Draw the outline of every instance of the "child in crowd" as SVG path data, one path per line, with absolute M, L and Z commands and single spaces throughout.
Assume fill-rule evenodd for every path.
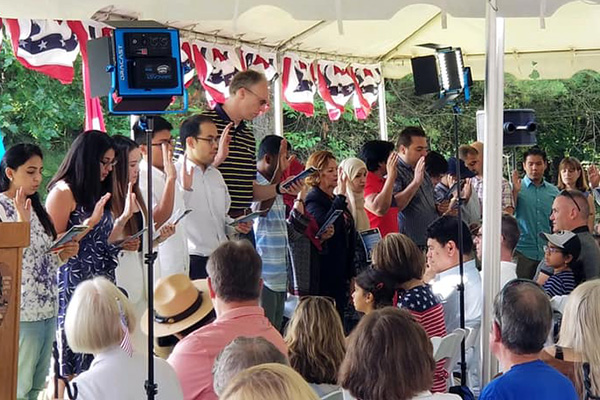
M 583 280 L 583 274 L 580 263 L 576 261 L 579 256 L 581 248 L 580 240 L 575 233 L 568 231 L 560 231 L 554 234 L 540 233 L 540 236 L 548 242 L 544 248 L 546 265 L 552 268 L 554 272 L 543 285 L 545 292 L 551 297 L 570 294 L 573 289 Z
M 386 272 L 373 269 L 367 269 L 357 276 L 355 283 L 355 288 L 352 296 L 355 309 L 361 313 L 368 314 L 376 309 L 394 305 L 395 289 L 395 285 L 393 280 Z

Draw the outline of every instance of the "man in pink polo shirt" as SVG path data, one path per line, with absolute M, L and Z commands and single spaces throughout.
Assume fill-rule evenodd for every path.
M 168 360 L 176 372 L 182 387 L 185 400 L 218 400 L 213 390 L 212 368 L 215 360 L 220 351 L 234 339 L 240 336 L 254 337 L 261 336 L 273 344 L 284 354 L 288 355 L 288 349 L 282 337 L 265 316 L 264 310 L 258 305 L 262 286 L 261 271 L 261 259 L 249 241 L 243 240 L 225 242 L 212 253 L 207 264 L 209 291 L 217 317 L 214 322 L 197 330 L 178 342 Z

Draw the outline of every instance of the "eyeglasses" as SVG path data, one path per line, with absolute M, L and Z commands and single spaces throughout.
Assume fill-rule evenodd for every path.
M 268 99 L 265 99 L 260 96 L 254 92 L 250 89 L 246 87 L 243 88 L 255 96 L 259 99 L 259 103 L 261 107 L 263 107 L 268 106 L 269 102 Z
M 309 299 L 323 299 L 329 302 L 335 307 L 336 307 L 336 302 L 334 298 L 329 296 L 321 296 L 308 295 L 304 296 L 301 296 L 299 300 L 299 304 L 308 300 Z
M 162 146 L 163 144 L 173 146 L 175 146 L 176 142 L 176 139 L 172 139 L 168 140 L 165 140 L 158 142 L 150 144 L 153 146 Z
M 111 161 L 100 160 L 100 164 L 101 163 L 103 167 L 108 168 L 108 167 L 113 168 L 117 165 L 118 161 L 115 159 L 114 159 Z
M 562 249 L 546 245 L 542 247 L 545 253 L 557 253 L 562 252 Z
M 581 209 L 575 198 L 573 196 L 568 190 L 562 190 L 559 194 L 559 196 L 562 196 L 567 197 L 571 199 L 575 205 L 578 211 L 581 212 Z
M 219 139 L 218 137 L 208 138 L 199 137 L 195 137 L 195 139 L 200 140 L 201 140 L 210 144 L 210 145 L 214 145 L 219 143 Z

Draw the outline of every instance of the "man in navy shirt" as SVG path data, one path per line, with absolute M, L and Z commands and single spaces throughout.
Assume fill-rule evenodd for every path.
M 552 311 L 548 297 L 538 285 L 528 280 L 514 280 L 509 282 L 496 297 L 494 304 L 494 320 L 490 337 L 490 349 L 500 362 L 505 373 L 491 382 L 484 388 L 479 400 L 515 400 L 519 399 L 538 400 L 575 400 L 579 398 L 570 380 L 553 368 L 541 361 L 539 355 L 542 350 L 552 324 Z

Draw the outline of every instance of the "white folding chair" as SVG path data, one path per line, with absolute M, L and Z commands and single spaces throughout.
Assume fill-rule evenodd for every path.
M 441 338 L 437 337 L 433 337 L 430 339 L 434 348 L 434 359 L 436 363 L 441 360 L 445 360 L 444 365 L 444 369 L 450 373 L 449 381 L 450 383 L 452 378 L 451 374 L 455 364 L 457 363 L 460 356 L 460 345 L 467 332 L 461 328 L 457 328 L 451 333 Z

